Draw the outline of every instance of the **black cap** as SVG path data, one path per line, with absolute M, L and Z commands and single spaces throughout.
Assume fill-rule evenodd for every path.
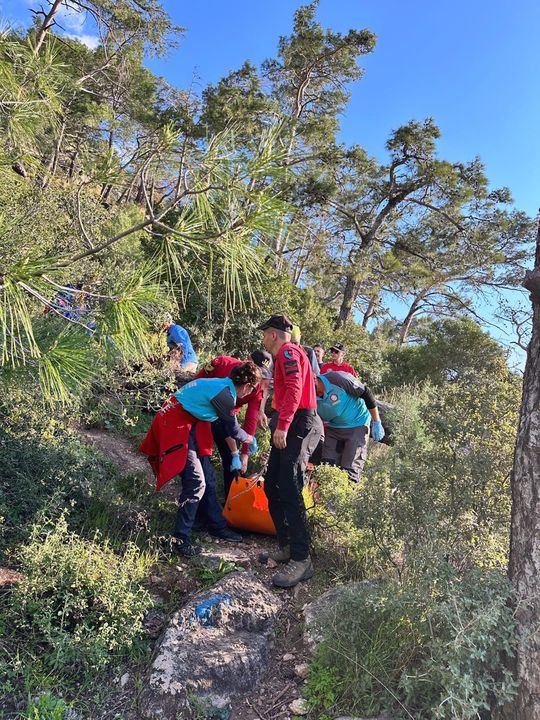
M 256 328 L 259 330 L 265 330 L 271 328 L 279 330 L 290 333 L 293 327 L 293 323 L 286 316 L 282 315 L 272 315 L 269 319 Z
M 273 360 L 271 354 L 263 350 L 254 350 L 250 355 L 251 360 L 261 369 L 263 378 L 266 379 L 271 379 L 273 375 Z
M 344 352 L 346 350 L 345 349 L 342 343 L 336 343 L 331 346 L 330 351 Z

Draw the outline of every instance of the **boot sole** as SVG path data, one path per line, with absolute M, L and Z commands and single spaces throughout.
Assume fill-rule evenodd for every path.
M 294 581 L 288 581 L 276 582 L 273 578 L 272 583 L 277 587 L 286 588 L 295 587 L 298 583 L 312 578 L 314 574 L 314 567 L 309 567 L 298 580 Z
M 217 536 L 211 536 L 217 539 L 221 540 L 225 542 L 232 543 L 237 543 L 235 544 L 241 543 L 243 542 L 243 538 L 237 539 L 226 538 L 222 538 Z

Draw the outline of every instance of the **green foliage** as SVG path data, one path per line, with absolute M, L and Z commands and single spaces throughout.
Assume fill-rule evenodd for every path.
M 391 388 L 428 381 L 435 385 L 440 385 L 466 379 L 474 381 L 476 374 L 493 372 L 498 376 L 505 371 L 505 353 L 502 347 L 485 332 L 474 321 L 467 319 L 446 320 L 422 323 L 417 329 L 417 341 L 409 346 L 388 351 L 386 360 L 388 364 L 382 383 L 384 387 Z
M 20 629 L 32 635 L 34 642 L 44 645 L 47 663 L 53 668 L 72 666 L 86 670 L 100 669 L 110 662 L 112 658 L 128 652 L 141 632 L 143 614 L 151 605 L 151 599 L 139 582 L 148 570 L 151 560 L 131 544 L 127 544 L 122 556 L 118 556 L 106 542 L 96 535 L 93 541 L 84 540 L 68 530 L 66 519 L 62 517 L 52 526 L 36 526 L 29 543 L 19 551 L 23 579 L 14 591 L 11 605 L 12 617 Z
M 2 30 L 0 34 L 0 128 L 3 137 L 2 150 L 12 160 L 26 160 L 37 151 L 37 141 L 39 133 L 57 126 L 57 114 L 60 110 L 65 81 L 55 47 L 51 43 L 41 55 L 35 54 L 31 43 Z
M 399 573 L 406 566 L 407 558 L 418 549 L 428 549 L 436 557 L 446 557 L 463 570 L 475 565 L 503 567 L 506 562 L 511 497 L 509 481 L 520 396 L 519 380 L 504 371 L 500 375 L 479 373 L 475 378 L 415 391 L 397 393 L 393 398 L 394 410 L 390 420 L 394 445 L 390 451 L 384 448 L 372 453 L 365 469 L 358 502 L 357 525 L 371 532 L 379 563 L 393 565 Z
M 49 419 L 45 426 L 37 430 L 15 436 L 4 428 L 0 434 L 0 515 L 3 519 L 0 536 L 0 546 L 9 546 L 27 539 L 32 524 L 43 516 L 58 517 L 65 507 L 71 507 L 75 521 L 82 523 L 98 497 L 107 498 L 111 514 L 114 507 L 114 483 L 118 473 L 110 462 L 97 455 L 95 451 L 79 441 L 74 433 L 67 433 L 57 420 Z
M 22 720 L 64 720 L 68 707 L 62 698 L 57 698 L 48 691 L 35 699 L 30 699 L 25 713 L 20 716 Z
M 83 406 L 84 421 L 88 424 L 106 428 L 111 431 L 119 431 L 138 437 L 149 429 L 153 415 L 179 386 L 180 379 L 171 369 L 165 359 L 159 360 L 160 356 L 165 356 L 165 350 L 159 342 L 152 345 L 153 352 L 152 357 L 153 363 L 144 362 L 133 365 L 119 365 L 109 369 L 103 378 L 105 382 L 93 385 L 91 394 Z
M 361 544 L 361 532 L 355 523 L 355 512 L 357 496 L 357 487 L 350 482 L 346 471 L 332 465 L 322 464 L 316 468 L 313 477 L 316 484 L 315 503 L 311 516 L 315 532 L 315 537 L 320 547 L 331 546 L 333 552 L 340 550 L 348 553 L 358 549 Z
M 340 688 L 340 679 L 337 671 L 326 666 L 318 660 L 313 660 L 310 665 L 307 681 L 304 691 L 304 695 L 309 705 L 312 710 L 330 710 L 334 705 L 339 696 Z M 318 719 L 328 718 L 328 715 L 318 715 Z
M 312 704 L 322 709 L 345 710 L 360 715 L 373 715 L 386 711 L 394 717 L 476 719 L 493 704 L 501 705 L 512 700 L 516 687 L 510 672 L 503 666 L 507 657 L 513 655 L 516 642 L 516 623 L 510 606 L 511 592 L 507 579 L 499 573 L 475 571 L 460 580 L 447 566 L 430 575 L 418 575 L 405 585 L 389 582 L 379 584 L 363 583 L 351 587 L 321 621 L 326 637 L 317 648 L 308 686 Z
M 193 568 L 193 573 L 197 580 L 202 584 L 203 588 L 211 587 L 228 574 L 235 572 L 241 569 L 235 563 L 222 560 L 220 560 L 216 568 L 209 566 L 203 562 L 194 562 L 192 566 Z
M 368 30 L 350 30 L 344 34 L 324 28 L 316 19 L 317 1 L 297 9 L 294 16 L 293 33 L 289 36 L 280 38 L 277 59 L 267 60 L 263 65 L 262 72 L 273 84 L 273 94 L 279 102 L 284 112 L 296 122 L 301 121 L 301 131 L 307 141 L 326 145 L 337 129 L 337 113 L 341 111 L 350 95 L 345 88 L 347 84 L 360 78 L 362 73 L 358 63 L 358 57 L 371 53 L 375 45 L 375 35 Z

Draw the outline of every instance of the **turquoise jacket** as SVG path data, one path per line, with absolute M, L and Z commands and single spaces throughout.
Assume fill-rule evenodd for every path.
M 329 372 L 327 376 L 322 374 L 320 377 L 325 389 L 322 397 L 317 396 L 317 410 L 319 415 L 330 427 L 339 428 L 351 428 L 364 425 L 369 426 L 371 418 L 370 413 L 363 398 L 358 396 L 364 392 L 365 386 L 348 373 L 338 372 Z
M 231 422 L 235 422 L 235 407 L 237 396 L 235 387 L 231 379 L 227 378 L 212 378 L 196 379 L 185 385 L 174 394 L 179 403 L 192 415 L 200 420 L 213 422 L 219 418 Z

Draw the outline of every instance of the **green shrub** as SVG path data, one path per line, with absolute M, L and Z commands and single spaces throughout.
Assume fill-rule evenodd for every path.
M 74 516 L 83 520 L 89 506 L 98 497 L 111 498 L 118 473 L 116 468 L 93 448 L 79 441 L 73 432 L 64 430 L 50 437 L 16 436 L 1 429 L 0 434 L 0 516 L 5 518 L 0 544 L 13 545 L 27 541 L 32 525 L 43 516 L 56 517 L 67 507 L 71 508 Z
M 19 628 L 45 649 L 46 662 L 55 668 L 68 665 L 96 669 L 103 667 L 116 655 L 121 655 L 131 648 L 141 630 L 143 613 L 152 605 L 148 592 L 137 582 L 146 574 L 151 560 L 134 545 L 129 542 L 122 557 L 115 554 L 107 542 L 100 544 L 98 534 L 93 541 L 84 540 L 68 530 L 66 521 L 63 515 L 53 527 L 37 527 L 34 531 L 30 543 L 21 550 L 20 557 L 23 579 L 13 592 L 12 611 Z
M 313 661 L 310 666 L 306 685 L 304 690 L 304 694 L 310 708 L 314 710 L 328 710 L 334 705 L 339 695 L 340 681 L 338 674 L 333 668 L 326 667 L 321 662 Z M 319 720 L 328 717 L 319 715 Z
M 460 581 L 449 566 L 443 566 L 438 572 L 411 577 L 405 586 L 392 581 L 379 584 L 365 583 L 352 587 L 322 620 L 324 639 L 317 649 L 308 687 L 312 704 L 319 698 L 319 710 L 328 709 L 332 697 L 323 697 L 316 689 L 324 670 L 332 674 L 337 692 L 333 708 L 360 715 L 372 715 L 386 711 L 393 717 L 475 719 L 492 704 L 501 705 L 512 700 L 515 693 L 515 684 L 504 662 L 514 654 L 516 625 L 510 605 L 511 591 L 507 579 L 497 572 L 476 570 Z
M 140 363 L 133 366 L 121 366 L 110 368 L 102 382 L 94 387 L 82 413 L 85 424 L 99 426 L 111 431 L 116 431 L 139 437 L 148 430 L 154 415 L 175 390 L 183 383 L 174 373 L 165 359 L 166 348 L 164 337 L 161 344 L 156 336 L 153 350 L 157 361 L 154 366 L 148 362 Z
M 510 486 L 509 482 L 519 398 L 514 381 L 506 378 L 478 374 L 475 380 L 460 381 L 441 387 L 403 389 L 392 398 L 394 409 L 391 420 L 394 444 L 387 452 L 374 452 L 372 447 L 360 486 L 355 525 L 371 533 L 374 561 L 383 571 L 393 565 L 399 574 L 407 571 L 408 558 L 419 550 L 424 553 L 429 549 L 434 558 L 445 557 L 462 573 L 476 566 L 502 568 L 506 567 L 510 516 Z
M 331 566 L 349 576 L 365 575 L 373 565 L 374 557 L 369 528 L 362 527 L 357 523 L 359 496 L 359 487 L 349 481 L 347 472 L 337 467 L 326 464 L 322 464 L 316 468 L 313 476 L 316 486 L 314 497 L 314 506 L 309 514 L 314 545 L 320 555 L 331 553 L 332 559 Z
M 42 695 L 38 698 L 29 700 L 26 712 L 21 717 L 22 720 L 64 720 L 66 714 L 67 706 L 65 702 L 61 699 L 54 697 L 51 693 L 47 692 Z

